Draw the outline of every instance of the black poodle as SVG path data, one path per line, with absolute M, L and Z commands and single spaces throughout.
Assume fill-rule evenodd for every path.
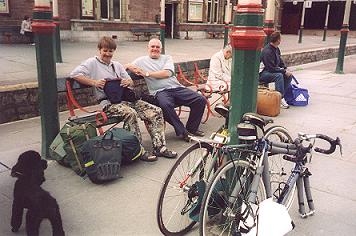
M 47 160 L 41 160 L 41 157 L 39 153 L 33 150 L 24 152 L 20 155 L 17 162 L 13 167 L 11 173 L 11 177 L 17 177 L 18 179 L 15 184 L 14 191 L 14 199 L 12 207 L 12 213 L 11 224 L 13 232 L 17 232 L 21 225 L 23 212 L 24 208 L 28 209 L 26 216 L 26 229 L 27 235 L 32 236 L 39 235 L 39 227 L 43 219 L 49 219 L 52 225 L 53 235 L 58 236 L 66 235 L 63 230 L 61 217 L 58 205 L 55 198 L 54 198 L 46 191 L 39 186 L 45 181 L 44 171 L 47 167 Z

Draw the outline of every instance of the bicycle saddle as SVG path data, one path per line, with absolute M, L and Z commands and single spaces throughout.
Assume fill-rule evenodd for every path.
M 242 116 L 241 121 L 243 123 L 247 122 L 253 124 L 257 126 L 263 130 L 266 125 L 270 123 L 273 123 L 273 119 L 265 117 L 263 117 L 255 113 L 246 113 Z
M 220 103 L 216 105 L 214 109 L 216 112 L 225 118 L 228 118 L 229 114 L 229 104 L 226 104 Z

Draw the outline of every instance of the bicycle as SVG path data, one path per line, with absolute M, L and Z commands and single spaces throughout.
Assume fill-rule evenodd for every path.
M 224 154 L 219 150 L 227 143 L 229 138 L 227 129 L 228 121 L 228 108 L 224 105 L 216 105 L 215 111 L 225 118 L 225 122 L 217 131 L 212 134 L 211 139 L 205 139 L 193 137 L 190 139 L 197 141 L 181 155 L 168 173 L 164 181 L 159 197 L 156 215 L 159 228 L 164 235 L 181 235 L 188 232 L 199 220 L 199 215 L 201 203 L 205 192 L 206 186 L 209 180 L 223 163 L 224 159 Z M 242 119 L 246 122 L 251 122 L 261 127 L 264 136 L 268 138 L 273 136 L 277 137 L 279 141 L 288 142 L 292 140 L 286 129 L 280 126 L 273 126 L 264 131 L 265 126 L 273 121 L 270 119 L 264 119 L 256 114 L 249 113 L 244 115 Z
M 298 138 L 291 144 L 276 142 L 270 142 L 264 138 L 258 139 L 251 144 L 229 145 L 222 147 L 222 151 L 226 152 L 231 157 L 231 161 L 228 162 L 215 173 L 207 188 L 202 204 L 200 215 L 200 235 L 240 235 L 248 232 L 257 225 L 257 214 L 258 204 L 264 200 L 264 192 L 268 195 L 272 194 L 275 202 L 282 204 L 286 204 L 295 195 L 292 191 L 296 186 L 298 194 L 299 210 L 300 215 L 304 218 L 313 214 L 315 210 L 311 194 L 309 177 L 310 173 L 306 165 L 308 161 L 308 157 L 314 146 L 314 142 L 305 147 L 302 142 L 318 139 L 326 140 L 330 145 L 330 149 L 326 150 L 315 146 L 314 151 L 326 154 L 332 154 L 339 145 L 341 153 L 341 144 L 339 138 L 333 139 L 325 135 L 318 134 L 314 135 L 298 134 Z M 271 190 L 265 187 L 270 185 L 268 171 L 268 159 L 271 154 L 284 154 L 283 159 L 294 164 L 294 167 L 291 172 L 287 181 L 279 184 L 278 188 L 271 193 Z M 309 212 L 305 212 L 303 191 L 305 191 Z M 238 134 L 243 133 L 241 126 L 238 129 Z

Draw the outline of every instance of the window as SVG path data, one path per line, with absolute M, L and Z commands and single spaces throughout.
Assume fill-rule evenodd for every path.
M 188 20 L 191 21 L 202 21 L 203 19 L 203 0 L 189 0 L 189 11 Z
M 112 12 L 110 12 L 110 0 L 101 0 L 100 3 L 101 15 L 101 19 L 120 19 L 121 17 L 121 0 L 112 0 L 113 5 L 112 8 Z
M 208 0 L 208 8 L 207 21 L 211 23 L 217 23 L 218 19 L 218 0 Z
M 93 0 L 82 0 L 81 5 L 81 14 L 82 18 L 94 18 L 94 9 Z
M 101 15 L 101 19 L 108 19 L 109 17 L 108 18 L 109 14 L 108 16 L 109 8 L 108 10 L 109 6 L 109 0 L 101 0 L 100 3 Z
M 120 0 L 113 0 L 113 18 L 116 19 L 120 19 L 121 17 L 121 13 Z

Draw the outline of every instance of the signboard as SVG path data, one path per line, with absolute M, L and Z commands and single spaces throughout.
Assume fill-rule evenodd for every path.
M 311 8 L 312 6 L 312 1 L 305 1 L 305 8 Z
M 9 8 L 9 1 L 7 0 L 0 0 L 0 14 L 8 14 L 10 13 Z
M 81 7 L 81 11 L 82 17 L 86 17 L 93 18 L 94 16 L 94 11 L 93 0 L 82 0 Z

